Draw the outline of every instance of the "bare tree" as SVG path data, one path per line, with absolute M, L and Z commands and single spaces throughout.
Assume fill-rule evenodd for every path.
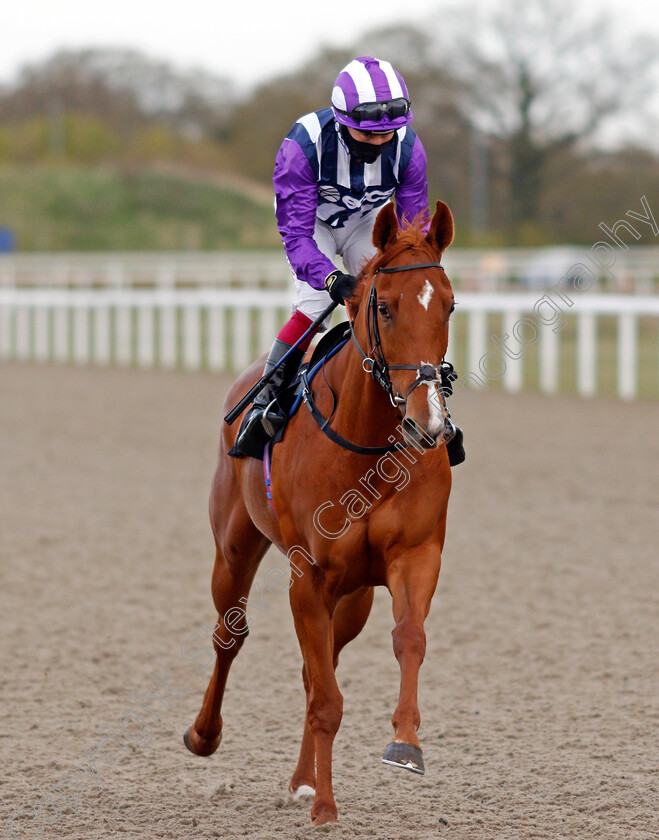
M 490 139 L 506 172 L 509 188 L 510 215 L 513 231 L 528 221 L 536 219 L 547 163 L 556 155 L 596 139 L 597 133 L 615 120 L 643 109 L 654 85 L 653 73 L 659 54 L 658 41 L 648 37 L 622 38 L 606 15 L 591 19 L 581 19 L 572 0 L 507 0 L 486 12 L 479 5 L 463 6 L 450 18 L 444 13 L 437 20 L 438 55 L 459 83 L 458 103 L 463 114 L 476 131 Z
M 226 79 L 199 69 L 181 70 L 163 61 L 126 49 L 88 49 L 77 51 L 62 51 L 41 62 L 24 67 L 17 83 L 12 87 L 0 92 L 0 120 L 21 119 L 47 114 L 55 107 L 64 111 L 76 111 L 95 115 L 121 129 L 153 120 L 168 123 L 184 133 L 200 134 L 220 131 L 236 103 L 233 85 Z

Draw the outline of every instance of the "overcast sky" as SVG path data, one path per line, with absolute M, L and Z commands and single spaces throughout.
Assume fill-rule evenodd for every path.
M 0 82 L 10 81 L 23 63 L 43 60 L 58 49 L 106 46 L 137 48 L 153 58 L 161 58 L 182 67 L 199 66 L 230 78 L 242 88 L 299 66 L 325 44 L 336 46 L 351 44 L 361 33 L 378 26 L 402 21 L 420 23 L 446 4 L 446 0 L 374 0 L 368 3 L 357 0 L 330 0 L 322 5 L 314 0 L 190 0 L 174 5 L 160 0 L 26 0 L 0 0 Z M 580 0 L 580 8 L 613 11 L 622 28 L 659 33 L 659 7 L 656 0 Z

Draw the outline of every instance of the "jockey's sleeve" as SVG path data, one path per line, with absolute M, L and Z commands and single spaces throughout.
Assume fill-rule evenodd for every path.
M 275 196 L 275 209 L 277 221 L 287 257 L 297 277 L 317 289 L 324 289 L 324 280 L 336 267 L 318 248 L 314 238 L 318 197 L 316 180 L 310 164 L 297 141 L 286 138 L 281 146 L 276 159 L 273 181 Z
M 398 220 L 401 225 L 405 219 L 409 222 L 413 221 L 419 214 L 423 214 L 423 228 L 426 233 L 430 226 L 430 216 L 428 206 L 427 157 L 420 139 L 416 135 L 410 160 L 400 184 L 396 190 L 396 211 Z

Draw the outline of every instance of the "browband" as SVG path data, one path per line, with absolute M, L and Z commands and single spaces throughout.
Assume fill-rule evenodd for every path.
M 440 263 L 433 262 L 427 263 L 406 265 L 394 267 L 379 267 L 374 273 L 374 275 L 381 273 L 394 273 L 398 272 L 424 268 L 432 268 L 436 267 L 443 270 L 443 267 Z

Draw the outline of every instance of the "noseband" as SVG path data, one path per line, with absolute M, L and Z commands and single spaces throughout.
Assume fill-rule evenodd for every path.
M 373 378 L 387 393 L 393 406 L 397 408 L 404 406 L 413 390 L 425 382 L 441 381 L 442 396 L 451 394 L 452 390 L 451 384 L 457 377 L 452 365 L 443 359 L 439 365 L 427 364 L 411 364 L 389 365 L 386 361 L 382 348 L 377 313 L 377 293 L 375 287 L 375 276 L 379 273 L 395 273 L 425 268 L 439 268 L 443 270 L 443 266 L 438 261 L 392 267 L 381 267 L 376 269 L 368 300 L 367 326 L 370 349 L 368 356 L 359 344 L 354 331 L 354 324 L 350 320 L 350 327 L 353 340 L 363 360 L 362 365 L 364 371 L 371 374 Z M 412 370 L 417 372 L 417 377 L 404 396 L 395 393 L 389 372 L 393 370 Z

